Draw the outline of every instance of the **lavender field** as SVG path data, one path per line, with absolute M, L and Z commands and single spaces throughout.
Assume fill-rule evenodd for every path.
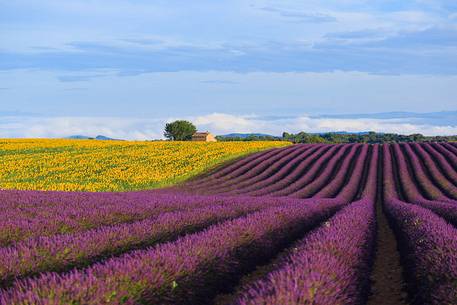
M 16 191 L 0 190 L 0 301 L 1 305 L 24 304 L 236 304 L 240 305 L 349 304 L 457 304 L 457 145 L 453 143 L 410 143 L 406 144 L 300 144 L 256 153 L 173 187 L 146 191 L 114 193 Z

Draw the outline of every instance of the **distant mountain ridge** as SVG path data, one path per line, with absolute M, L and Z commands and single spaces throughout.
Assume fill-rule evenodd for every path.
M 116 139 L 112 138 L 102 135 L 97 135 L 96 137 L 92 137 L 83 135 L 73 135 L 66 138 L 69 139 L 89 139 L 102 140 L 106 140 L 111 141 L 109 140 L 116 141 L 123 141 L 120 139 Z
M 74 135 L 66 137 L 68 139 L 93 139 L 92 137 L 81 135 Z

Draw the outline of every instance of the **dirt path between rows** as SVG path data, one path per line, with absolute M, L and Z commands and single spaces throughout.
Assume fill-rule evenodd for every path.
M 381 203 L 377 202 L 377 235 L 375 259 L 371 277 L 371 290 L 367 304 L 370 305 L 408 305 L 406 288 L 402 272 L 403 272 L 400 261 L 400 255 L 397 249 L 397 243 L 393 231 L 389 226 L 388 221 L 382 209 Z

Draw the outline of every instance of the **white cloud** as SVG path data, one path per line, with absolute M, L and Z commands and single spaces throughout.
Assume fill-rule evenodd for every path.
M 216 134 L 237 133 L 266 133 L 274 135 L 281 135 L 284 131 L 296 133 L 300 131 L 313 132 L 347 131 L 352 132 L 370 131 L 407 134 L 420 133 L 426 135 L 457 135 L 457 125 L 447 125 L 416 123 L 412 120 L 407 118 L 401 119 L 371 119 L 367 118 L 357 119 L 322 118 L 305 115 L 294 117 L 263 117 L 255 115 L 235 115 L 223 113 L 213 113 L 208 115 L 173 118 L 159 118 L 155 119 L 112 117 L 47 117 L 5 116 L 0 118 L 0 138 L 18 137 L 35 138 L 52 138 L 67 137 L 73 135 L 84 135 L 89 136 L 104 135 L 109 137 L 136 140 L 159 139 L 163 138 L 163 128 L 165 123 L 177 119 L 187 119 L 196 124 L 199 130 L 207 130 Z
M 299 130 L 314 132 L 348 131 L 353 132 L 371 131 L 391 133 L 407 134 L 420 133 L 426 135 L 453 135 L 457 134 L 457 126 L 439 126 L 423 124 L 417 124 L 411 123 L 406 119 L 403 120 L 399 119 L 329 119 L 315 118 L 301 117 L 297 119 L 297 126 Z
M 195 117 L 192 121 L 201 128 L 211 130 L 216 130 L 220 133 L 228 133 L 233 132 L 234 128 L 241 132 L 250 132 L 265 126 L 264 126 L 266 122 L 258 121 L 255 116 L 244 116 L 234 115 L 219 113 L 215 113 L 207 115 Z
M 4 138 L 13 137 L 40 138 L 52 138 L 67 137 L 73 135 L 85 135 L 90 136 L 103 135 L 116 138 L 142 140 L 149 139 L 161 138 L 162 134 L 161 129 L 164 123 L 163 119 L 142 119 L 114 117 L 50 117 L 46 118 L 36 117 L 5 117 L 1 119 L 0 128 L 0 137 Z
M 421 133 L 425 135 L 457 135 L 457 125 L 436 125 L 416 123 L 407 118 L 403 119 L 349 119 L 321 118 L 311 117 L 306 115 L 295 117 L 273 119 L 263 118 L 255 115 L 241 116 L 217 113 L 207 115 L 194 118 L 193 122 L 197 124 L 202 130 L 209 130 L 217 134 L 230 133 L 234 132 L 247 133 L 253 132 L 260 133 L 267 133 L 275 135 L 280 135 L 283 131 L 294 132 L 323 132 L 344 131 L 355 132 L 370 131 L 405 134 Z

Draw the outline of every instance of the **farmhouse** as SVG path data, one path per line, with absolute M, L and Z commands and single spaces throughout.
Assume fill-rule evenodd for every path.
M 192 135 L 192 141 L 201 141 L 210 142 L 214 142 L 218 141 L 216 139 L 210 132 L 206 131 L 207 132 L 197 132 Z

